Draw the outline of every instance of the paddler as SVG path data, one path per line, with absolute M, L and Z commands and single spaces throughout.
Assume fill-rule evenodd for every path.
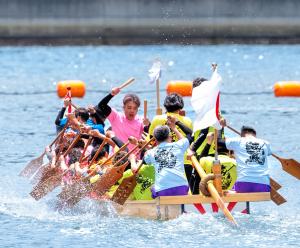
M 269 142 L 262 139 L 257 138 L 255 129 L 249 126 L 243 126 L 241 129 L 241 137 L 227 138 L 218 141 L 218 144 L 223 145 L 225 144 L 227 149 L 233 151 L 237 162 L 237 180 L 234 186 L 234 190 L 241 193 L 250 192 L 270 192 L 270 179 L 268 161 L 268 157 L 272 154 Z
M 143 159 L 146 164 L 152 164 L 155 169 L 155 180 L 154 187 L 152 187 L 152 197 L 155 198 L 159 196 L 184 195 L 188 195 L 189 188 L 187 180 L 185 175 L 184 164 L 184 159 L 185 153 L 189 146 L 189 140 L 182 135 L 178 130 L 174 122 L 169 122 L 169 127 L 166 125 L 156 127 L 153 132 L 153 135 L 158 145 L 154 148 L 147 151 Z M 172 143 L 172 140 L 170 128 L 177 135 L 178 141 Z
M 166 125 L 168 120 L 168 116 L 176 119 L 176 129 L 180 132 L 183 137 L 191 136 L 193 127 L 192 126 L 192 121 L 190 118 L 180 115 L 180 113 L 184 107 L 184 103 L 183 99 L 179 94 L 173 93 L 174 94 L 167 95 L 164 101 L 164 106 L 166 110 L 166 114 L 160 115 L 156 115 L 153 119 L 150 126 L 149 131 L 149 135 L 150 137 L 154 136 L 154 131 L 156 127 L 162 125 Z M 184 158 L 184 166 L 187 179 L 189 181 L 191 177 L 192 171 L 192 165 L 191 161 L 187 159 L 185 153 Z M 175 142 L 179 140 L 176 134 L 172 130 L 170 131 L 171 137 L 171 141 Z
M 118 87 L 116 87 L 111 90 L 112 91 L 97 104 L 97 109 L 101 110 L 105 109 L 107 116 L 107 118 L 111 124 L 112 130 L 115 134 L 121 141 L 126 142 L 130 136 L 132 136 L 138 139 L 142 139 L 142 134 L 145 126 L 146 128 L 150 123 L 148 119 L 143 119 L 137 115 L 140 105 L 140 101 L 139 97 L 135 94 L 126 94 L 123 99 L 123 113 L 119 112 L 115 109 L 108 106 L 109 101 L 115 96 L 120 93 L 121 89 Z M 128 148 L 131 149 L 133 148 L 133 144 L 129 144 Z
M 208 142 L 207 134 L 214 131 L 214 127 L 208 127 L 201 130 L 196 130 L 193 137 L 194 141 L 190 147 L 191 153 L 188 155 L 195 154 L 198 160 L 200 161 L 202 157 L 211 156 L 213 157 L 215 153 L 215 146 L 212 140 Z M 190 187 L 192 194 L 199 194 L 200 177 L 197 171 L 194 168 L 191 173 L 190 177 L 188 177 Z M 192 85 L 193 89 L 201 85 L 203 82 L 208 81 L 207 78 L 199 77 L 193 80 Z M 225 147 L 218 147 L 218 152 L 226 155 L 228 151 Z M 218 137 L 224 137 L 224 129 L 222 128 L 219 132 Z M 220 125 L 224 120 L 219 112 Z M 206 162 L 213 162 L 213 159 L 207 158 Z M 233 161 L 229 157 L 229 161 Z M 228 162 L 225 156 L 224 159 Z M 207 171 L 208 174 L 211 171 Z M 206 166 L 207 168 L 210 166 Z

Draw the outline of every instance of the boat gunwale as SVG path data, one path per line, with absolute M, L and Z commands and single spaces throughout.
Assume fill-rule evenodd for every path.
M 144 204 L 167 205 L 190 204 L 195 204 L 199 203 L 206 204 L 211 203 L 215 203 L 215 201 L 212 197 L 208 197 L 201 195 L 186 195 L 184 196 L 163 196 L 153 200 L 129 200 L 125 202 L 125 205 L 138 204 Z M 270 201 L 271 199 L 270 192 L 256 192 L 254 193 L 229 193 L 224 196 L 221 197 L 223 201 L 227 203 L 232 202 L 251 202 Z

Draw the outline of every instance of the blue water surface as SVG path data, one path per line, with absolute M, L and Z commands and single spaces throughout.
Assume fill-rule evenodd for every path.
M 121 95 L 112 100 L 112 105 L 121 110 L 123 94 L 132 91 L 138 93 L 141 99 L 149 100 L 149 115 L 153 117 L 156 106 L 155 86 L 148 83 L 148 70 L 155 59 L 159 58 L 163 66 L 161 85 L 161 100 L 165 95 L 165 85 L 170 80 L 191 80 L 198 76 L 210 77 L 210 62 L 217 62 L 223 81 L 221 97 L 221 108 L 229 124 L 237 128 L 244 124 L 252 125 L 258 130 L 258 136 L 270 141 L 273 151 L 280 156 L 300 160 L 299 130 L 300 116 L 299 98 L 275 98 L 271 89 L 275 82 L 283 80 L 300 80 L 300 45 L 220 45 L 215 46 L 95 46 L 27 47 L 0 47 L 0 138 L 0 247 L 169 247 L 299 247 L 300 237 L 300 217 L 298 213 L 300 208 L 300 182 L 281 170 L 281 165 L 274 159 L 270 157 L 271 165 L 270 174 L 284 187 L 279 191 L 289 202 L 279 207 L 271 202 L 252 204 L 251 215 L 233 214 L 240 226 L 233 228 L 222 215 L 186 215 L 171 221 L 163 222 L 132 218 L 117 217 L 112 208 L 102 209 L 93 200 L 82 201 L 74 210 L 61 213 L 54 211 L 53 204 L 56 192 L 37 202 L 28 195 L 32 187 L 28 180 L 17 176 L 26 163 L 39 155 L 55 136 L 54 119 L 63 102 L 56 96 L 56 81 L 70 79 L 79 79 L 86 82 L 87 92 L 83 99 L 73 99 L 77 105 L 84 106 L 97 103 L 112 87 L 121 83 L 131 77 L 136 77 L 135 83 L 124 89 Z M 187 116 L 194 118 L 189 98 L 185 98 Z

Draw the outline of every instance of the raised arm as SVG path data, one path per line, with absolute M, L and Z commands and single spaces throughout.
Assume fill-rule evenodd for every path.
M 176 135 L 178 139 L 179 140 L 184 138 L 184 137 L 178 130 L 175 123 L 176 122 L 176 118 L 171 118 L 173 117 L 168 116 L 167 124 L 170 128 Z
M 70 102 L 70 100 L 69 99 L 65 99 L 64 101 L 64 105 L 59 112 L 57 116 L 55 121 L 55 125 L 60 126 L 61 126 L 61 120 L 63 119 L 66 108 L 69 106 Z

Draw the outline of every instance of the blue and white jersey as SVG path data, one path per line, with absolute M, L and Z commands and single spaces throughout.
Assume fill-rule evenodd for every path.
M 144 161 L 148 164 L 152 164 L 155 169 L 155 181 L 154 188 L 156 192 L 162 191 L 163 190 L 180 186 L 188 186 L 188 183 L 186 179 L 184 167 L 184 155 L 189 146 L 189 142 L 187 138 L 184 138 L 176 142 L 170 143 L 165 142 L 161 143 L 156 147 L 148 151 L 147 152 L 144 157 Z
M 246 137 L 226 138 L 226 145 L 227 149 L 235 151 L 234 152 L 237 163 L 237 182 L 245 182 L 260 183 L 269 185 L 270 183 L 269 175 L 268 156 L 272 154 L 269 143 L 263 140 L 252 136 Z

